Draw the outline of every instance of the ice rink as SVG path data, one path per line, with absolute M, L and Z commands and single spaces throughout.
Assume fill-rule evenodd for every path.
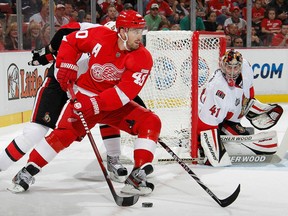
M 214 194 L 222 199 L 228 197 L 241 183 L 241 191 L 237 200 L 230 206 L 222 208 L 214 201 L 178 163 L 155 165 L 154 172 L 149 176 L 149 180 L 155 184 L 155 190 L 150 196 L 141 197 L 135 205 L 130 207 L 118 207 L 115 203 L 88 140 L 86 139 L 80 143 L 75 143 L 60 154 L 36 176 L 36 181 L 25 194 L 13 194 L 6 190 L 15 174 L 26 164 L 27 156 L 15 164 L 6 171 L 0 173 L 0 216 L 60 216 L 64 215 L 75 216 L 119 216 L 135 215 L 142 216 L 170 216 L 174 215 L 183 216 L 246 216 L 250 215 L 257 216 L 282 216 L 287 215 L 288 209 L 288 154 L 279 164 L 260 164 L 240 165 L 223 168 L 215 168 L 198 165 L 188 165 Z M 14 137 L 21 133 L 25 123 L 8 127 L 0 128 L 0 150 L 4 149 Z M 279 143 L 281 143 L 285 132 L 288 127 L 288 104 L 282 104 L 285 110 L 282 117 L 273 129 L 277 131 Z M 153 208 L 143 208 L 141 202 L 153 202 Z M 119 195 L 123 184 L 112 182 Z M 99 137 L 95 136 L 96 142 L 100 143 Z M 132 165 L 127 165 L 130 172 Z

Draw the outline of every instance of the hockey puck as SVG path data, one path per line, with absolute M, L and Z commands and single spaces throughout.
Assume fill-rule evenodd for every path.
M 142 205 L 142 207 L 149 208 L 153 206 L 153 203 L 149 202 L 143 202 Z

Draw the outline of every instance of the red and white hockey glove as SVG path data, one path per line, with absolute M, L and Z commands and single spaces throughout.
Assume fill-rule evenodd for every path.
M 91 117 L 95 115 L 99 114 L 99 107 L 95 96 L 90 97 L 84 94 L 80 93 L 78 93 L 76 97 L 77 99 L 74 104 L 74 110 L 77 112 L 82 112 L 83 115 L 87 118 Z
M 68 85 L 69 83 L 73 83 L 76 81 L 77 77 L 78 66 L 72 63 L 64 62 L 63 61 L 60 65 L 59 69 L 56 76 L 57 76 L 57 79 L 61 87 L 64 91 L 67 91 Z

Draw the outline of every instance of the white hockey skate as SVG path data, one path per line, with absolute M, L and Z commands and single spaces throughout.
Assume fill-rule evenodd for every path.
M 121 190 L 122 193 L 131 194 L 136 194 L 144 196 L 150 194 L 154 189 L 154 185 L 151 183 L 147 181 L 147 175 L 151 174 L 153 171 L 153 166 L 149 163 L 150 164 L 147 163 L 140 167 L 140 168 L 132 170 L 131 174 L 128 177 L 125 182 L 125 185 Z
M 118 182 L 123 183 L 127 177 L 128 173 L 127 169 L 124 167 L 120 161 L 119 156 L 111 156 L 107 155 L 107 167 L 111 180 Z
M 31 173 L 35 175 L 40 171 L 40 168 L 38 168 L 35 166 L 31 164 L 28 164 L 27 167 L 23 167 L 14 177 L 12 180 L 12 185 L 8 188 L 6 189 L 13 193 L 20 193 L 24 192 L 28 190 L 30 185 L 34 184 L 35 180 L 35 179 L 31 174 Z

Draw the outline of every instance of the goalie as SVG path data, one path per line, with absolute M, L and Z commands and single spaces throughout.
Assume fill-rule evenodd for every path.
M 204 163 L 208 165 L 217 166 L 226 166 L 231 165 L 228 148 L 227 151 L 220 138 L 220 135 L 231 135 L 235 136 L 242 135 L 249 135 L 253 132 L 242 126 L 240 122 L 244 115 L 256 129 L 265 130 L 271 128 L 277 123 L 283 112 L 282 107 L 276 104 L 263 104 L 254 98 L 253 77 L 253 71 L 247 60 L 243 59 L 240 52 L 230 49 L 222 57 L 220 61 L 220 68 L 216 70 L 206 87 L 204 88 L 199 97 L 199 108 L 198 131 L 200 143 L 199 149 L 200 157 L 205 157 Z M 270 139 L 265 139 L 269 141 L 262 145 L 249 141 L 244 147 L 247 148 L 255 154 L 272 154 L 276 152 L 277 148 L 277 140 L 275 145 L 271 145 L 271 142 L 275 144 L 273 137 Z

